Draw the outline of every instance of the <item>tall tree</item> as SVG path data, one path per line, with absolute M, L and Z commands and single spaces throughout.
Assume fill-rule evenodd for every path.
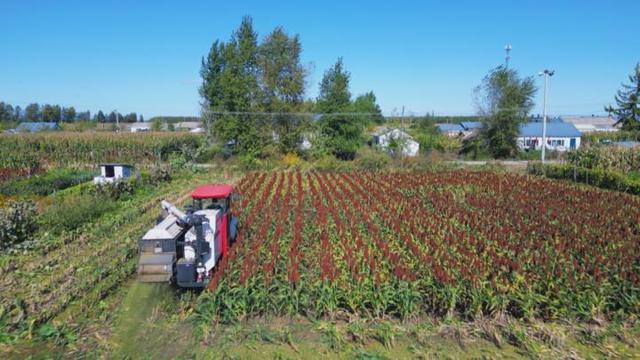
M 16 106 L 14 110 L 14 119 L 15 121 L 19 121 L 23 120 L 23 111 L 21 107 L 20 106 Z
M 304 98 L 304 89 L 306 72 L 300 61 L 302 46 L 298 35 L 288 35 L 282 27 L 278 27 L 265 37 L 259 48 L 258 61 L 262 99 L 260 107 L 262 111 L 277 113 L 270 119 L 274 139 L 282 152 L 294 152 L 298 150 L 299 145 L 302 141 L 302 133 L 307 123 L 305 118 L 295 114 L 287 113 L 298 111 L 302 106 Z
M 87 121 L 91 120 L 91 113 L 88 109 L 87 111 L 82 111 L 77 113 L 76 118 L 80 121 Z
M 99 123 L 105 123 L 107 119 L 102 110 L 99 110 L 97 114 L 96 113 L 96 118 L 95 120 Z
M 525 122 L 528 114 L 534 106 L 533 98 L 537 90 L 533 77 L 520 78 L 516 70 L 499 66 L 489 72 L 480 85 L 474 90 L 480 115 L 485 116 L 479 138 L 495 158 L 505 158 L 517 154 L 517 138 L 519 134 L 519 127 L 521 123 Z
M 113 112 L 109 113 L 107 120 L 107 122 L 112 123 L 116 123 L 118 119 L 118 115 L 115 111 L 111 111 Z
M 0 102 L 0 121 L 12 121 L 14 117 L 14 111 L 13 107 L 9 104 L 8 103 Z
M 358 96 L 354 101 L 352 107 L 352 111 L 356 113 L 362 113 L 371 114 L 364 117 L 360 119 L 365 119 L 369 122 L 380 124 L 384 122 L 384 117 L 382 116 L 382 112 L 379 106 L 376 101 L 376 97 L 372 90 L 364 94 Z
M 25 117 L 27 121 L 37 121 L 41 119 L 41 112 L 40 105 L 37 103 L 34 103 L 27 105 L 25 109 Z
M 55 105 L 45 104 L 42 110 L 42 120 L 48 122 L 60 122 L 61 118 L 61 108 L 59 105 Z
M 289 37 L 282 27 L 277 27 L 266 37 L 260 46 L 258 60 L 263 99 L 262 110 L 279 112 L 294 110 L 303 103 L 304 89 L 306 72 L 300 61 L 302 48 L 298 34 Z
M 351 108 L 351 94 L 349 90 L 350 74 L 344 68 L 342 59 L 340 57 L 335 64 L 325 72 L 322 80 L 320 83 L 320 91 L 317 100 L 317 111 L 324 113 L 320 121 L 321 132 L 325 140 L 327 149 L 337 157 L 344 160 L 350 160 L 354 158 L 357 150 L 360 146 L 362 141 L 363 127 L 363 123 L 356 117 L 343 114 Z
M 350 77 L 350 73 L 345 70 L 342 58 L 339 58 L 334 65 L 325 72 L 320 84 L 320 90 L 316 105 L 319 112 L 326 113 L 346 112 L 351 104 L 351 94 L 349 89 Z
M 636 130 L 640 130 L 640 63 L 638 63 L 635 68 L 635 73 L 629 76 L 630 84 L 622 84 L 622 88 L 616 93 L 615 99 L 618 107 L 608 106 L 604 110 L 617 117 L 617 124 L 622 124 L 622 129 L 631 131 Z
M 75 121 L 76 117 L 76 111 L 74 107 L 72 106 L 70 107 L 64 107 L 62 111 L 63 113 L 63 121 L 66 122 L 71 122 Z

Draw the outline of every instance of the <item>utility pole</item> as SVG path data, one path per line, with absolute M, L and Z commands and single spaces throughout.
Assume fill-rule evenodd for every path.
M 510 51 L 512 50 L 512 46 L 509 44 L 507 44 L 504 49 L 506 53 L 505 61 L 506 69 L 510 68 L 509 67 L 509 62 L 511 57 L 510 56 Z
M 544 165 L 545 162 L 546 137 L 547 117 L 547 98 L 548 78 L 554 75 L 555 71 L 546 69 L 539 73 L 539 76 L 544 76 L 544 87 L 543 110 L 543 122 L 542 137 L 541 160 Z
M 401 126 L 404 131 L 404 117 L 405 107 L 403 104 L 402 108 L 401 119 Z

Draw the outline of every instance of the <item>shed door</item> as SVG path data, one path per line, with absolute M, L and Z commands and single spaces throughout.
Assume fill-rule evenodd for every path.
M 576 140 L 575 138 L 571 138 L 570 141 L 570 147 L 571 149 L 575 149 L 576 147 Z
M 114 166 L 110 165 L 106 165 L 108 166 L 105 166 L 105 177 L 110 178 L 111 178 L 115 177 L 115 173 Z

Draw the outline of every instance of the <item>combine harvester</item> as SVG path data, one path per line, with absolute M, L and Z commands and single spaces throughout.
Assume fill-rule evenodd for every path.
M 184 212 L 165 200 L 160 203 L 165 213 L 164 219 L 146 233 L 139 241 L 140 258 L 137 266 L 138 279 L 143 282 L 171 282 L 182 288 L 203 288 L 207 287 L 213 271 L 220 259 L 226 255 L 229 247 L 236 238 L 238 221 L 231 213 L 231 204 L 233 187 L 228 185 L 206 185 L 196 188 L 191 195 L 194 204 L 186 206 Z

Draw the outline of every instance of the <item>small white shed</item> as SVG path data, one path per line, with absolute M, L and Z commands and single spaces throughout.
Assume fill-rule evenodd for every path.
M 419 143 L 403 130 L 396 128 L 391 129 L 386 129 L 380 132 L 373 134 L 373 144 L 388 152 L 394 152 L 393 145 L 394 142 L 401 147 L 400 151 L 403 156 L 417 156 L 419 152 Z
M 132 166 L 127 164 L 100 164 L 101 175 L 94 178 L 94 184 L 98 184 L 113 183 L 119 180 L 129 178 L 132 174 Z

